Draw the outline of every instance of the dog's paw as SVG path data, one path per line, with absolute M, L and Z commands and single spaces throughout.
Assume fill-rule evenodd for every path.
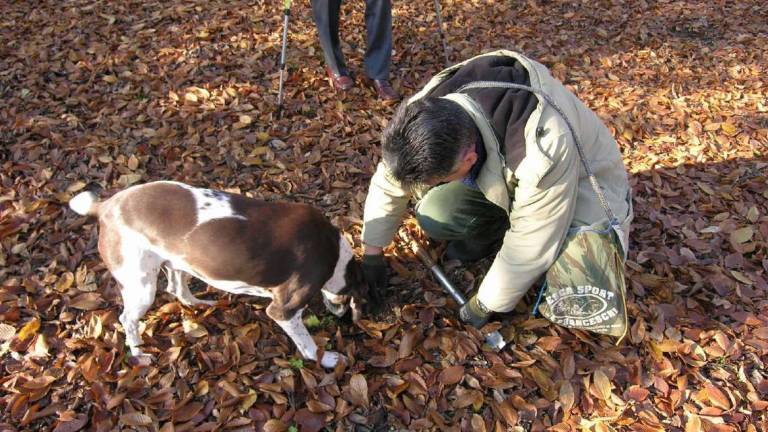
M 127 359 L 129 366 L 147 367 L 151 366 L 154 361 L 154 356 L 144 353 L 140 353 L 137 355 L 132 355 Z
M 331 351 L 326 351 L 323 355 L 323 357 L 321 361 L 321 365 L 325 368 L 332 369 L 340 362 L 346 362 L 347 360 L 345 356 L 339 353 Z

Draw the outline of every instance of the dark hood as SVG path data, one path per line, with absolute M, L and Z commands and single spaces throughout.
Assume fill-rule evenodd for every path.
M 505 157 L 507 167 L 515 170 L 525 155 L 525 146 L 524 129 L 528 119 L 539 103 L 535 95 L 524 90 L 491 88 L 487 89 L 473 89 L 465 92 L 478 103 L 490 121 L 500 143 Z M 433 89 L 428 96 L 439 97 L 454 92 L 462 86 L 475 81 L 500 81 L 526 85 L 530 85 L 528 71 L 515 58 L 507 56 L 482 56 L 465 64 L 452 75 Z

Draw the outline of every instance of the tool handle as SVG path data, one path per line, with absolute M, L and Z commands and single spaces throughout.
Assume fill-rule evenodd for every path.
M 417 256 L 433 273 L 439 282 L 443 287 L 454 299 L 460 306 L 467 302 L 466 300 L 460 291 L 456 289 L 438 265 L 434 261 L 426 250 L 420 246 L 420 244 L 414 240 L 410 242 L 412 250 Z
M 430 267 L 430 269 L 436 277 L 445 290 L 449 293 L 460 306 L 464 305 L 466 303 L 466 299 L 461 292 L 457 290 L 446 276 L 442 271 L 438 265 L 434 265 Z
M 434 261 L 426 250 L 414 239 L 406 235 L 403 238 L 410 246 L 413 251 L 419 258 L 433 273 L 441 285 L 453 298 L 462 307 L 467 301 L 463 294 L 456 289 L 440 268 Z M 495 331 L 485 335 L 485 341 L 487 345 L 491 347 L 493 351 L 498 352 L 506 346 L 507 342 L 499 331 Z
M 411 248 L 420 260 L 429 268 L 431 268 L 436 265 L 436 264 L 427 251 L 423 248 L 422 248 L 415 240 L 411 242 Z

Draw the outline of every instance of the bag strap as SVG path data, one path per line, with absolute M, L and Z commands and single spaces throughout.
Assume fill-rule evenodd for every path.
M 573 125 L 563 111 L 554 101 L 550 96 L 539 89 L 524 85 L 512 83 L 493 81 L 477 81 L 466 84 L 455 91 L 460 93 L 466 90 L 485 88 L 502 88 L 526 90 L 539 96 L 553 108 L 562 117 L 574 140 L 578 154 L 586 173 L 589 177 L 590 183 L 609 221 L 610 226 L 617 228 L 621 231 L 619 222 L 609 205 L 603 191 L 596 179 L 587 160 L 582 146 L 579 137 L 575 132 Z M 619 233 L 619 242 L 623 245 L 624 241 L 620 231 Z

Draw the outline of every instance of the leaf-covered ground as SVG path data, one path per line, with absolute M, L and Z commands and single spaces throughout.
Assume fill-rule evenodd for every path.
M 265 314 L 262 300 L 207 291 L 202 296 L 221 301 L 213 309 L 186 309 L 162 293 L 145 319 L 144 348 L 156 358 L 150 366 L 129 363 L 119 322 L 120 297 L 95 248 L 97 226 L 67 209 L 65 202 L 89 182 L 97 182 L 110 193 L 137 182 L 170 179 L 262 197 L 317 204 L 357 245 L 367 182 L 379 157 L 378 136 L 394 108 L 373 100 L 374 92 L 363 85 L 343 96 L 328 90 L 308 2 L 294 3 L 289 44 L 286 115 L 278 122 L 274 115 L 282 17 L 280 1 L 95 1 L 80 0 L 25 2 L 0 0 L 0 395 L 0 430 L 318 431 L 323 430 L 509 430 L 768 431 L 768 104 L 768 4 L 763 1 L 608 0 L 442 1 L 452 62 L 495 48 L 516 48 L 543 62 L 606 121 L 622 148 L 635 194 L 635 220 L 628 271 L 632 333 L 618 348 L 610 339 L 564 329 L 530 317 L 531 298 L 497 324 L 514 342 L 498 355 L 483 348 L 480 334 L 456 322 L 456 308 L 413 256 L 396 247 L 390 251 L 394 273 L 386 311 L 357 327 L 318 312 L 311 323 L 317 340 L 350 356 L 350 364 L 331 372 L 299 359 L 292 343 Z M 395 1 L 393 79 L 406 96 L 444 65 L 432 2 Z M 361 77 L 364 47 L 363 1 L 349 1 L 344 5 L 343 32 L 350 65 Z M 451 271 L 467 291 L 476 286 L 488 264 Z

